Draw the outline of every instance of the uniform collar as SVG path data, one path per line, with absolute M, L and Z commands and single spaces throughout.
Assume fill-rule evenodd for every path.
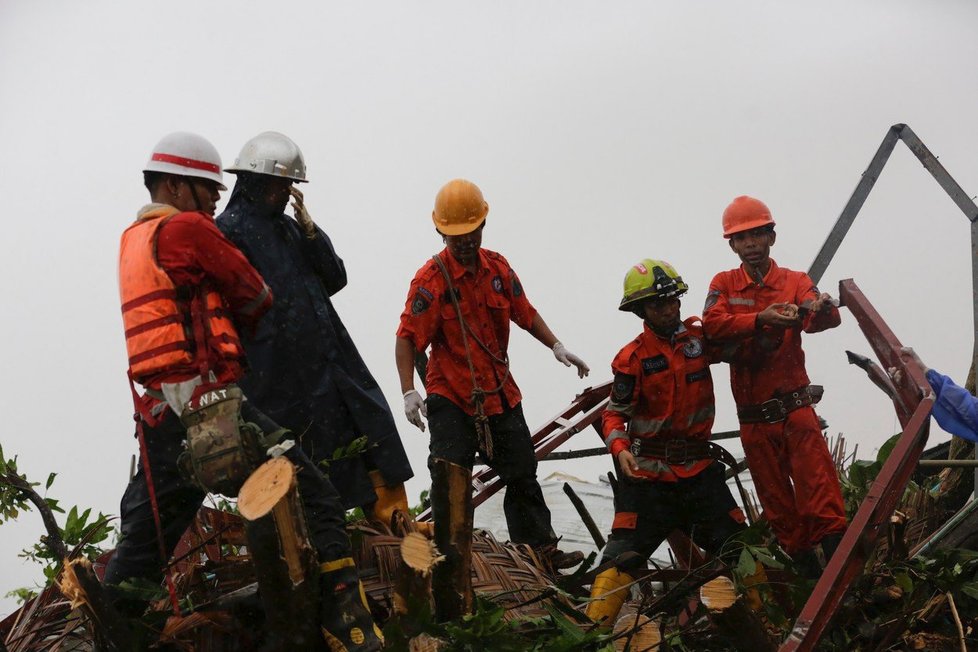
M 137 213 L 137 220 L 147 220 L 162 217 L 167 217 L 176 213 L 181 212 L 176 208 L 168 204 L 156 203 L 151 203 L 142 207 Z
M 461 279 L 467 271 L 461 264 L 459 264 L 446 247 L 442 251 L 439 256 L 450 273 L 453 280 Z M 479 256 L 480 265 L 477 271 L 477 275 L 487 268 L 488 262 L 484 249 L 480 248 L 478 252 Z
M 763 279 L 763 286 L 778 290 L 783 289 L 783 276 L 781 270 L 773 259 L 770 259 L 771 266 Z M 756 285 L 754 280 L 746 270 L 746 265 L 742 263 L 739 268 L 741 272 L 739 277 L 740 283 L 735 289 L 740 290 L 745 290 Z
M 681 321 L 675 333 L 669 338 L 658 335 L 643 319 L 643 324 L 644 330 L 648 336 L 672 343 L 686 338 L 689 336 L 689 332 L 685 324 Z

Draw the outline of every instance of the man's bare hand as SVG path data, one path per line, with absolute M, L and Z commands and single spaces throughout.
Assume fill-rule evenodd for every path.
M 834 307 L 838 306 L 839 302 L 833 298 L 829 293 L 821 293 L 821 295 L 815 300 L 811 302 L 809 309 L 813 312 L 829 312 Z
M 617 458 L 622 471 L 627 478 L 634 479 L 640 479 L 636 472 L 638 469 L 638 464 L 632 453 L 627 449 L 618 452 Z
M 797 326 L 800 322 L 798 306 L 791 303 L 775 303 L 770 305 L 758 314 L 756 319 L 758 324 L 770 326 L 783 329 Z

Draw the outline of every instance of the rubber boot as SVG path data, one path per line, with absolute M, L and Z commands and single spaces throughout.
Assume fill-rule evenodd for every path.
M 823 537 L 820 542 L 824 559 L 825 566 L 827 566 L 832 557 L 835 553 L 840 543 L 844 533 L 842 532 L 834 532 Z
M 613 627 L 617 619 L 618 614 L 630 591 L 620 588 L 635 580 L 632 576 L 612 567 L 598 574 L 593 582 L 590 595 L 591 599 L 586 608 L 585 614 L 591 619 L 603 627 Z
M 756 568 L 754 573 L 743 578 L 742 582 L 745 589 L 744 595 L 747 606 L 753 611 L 759 613 L 763 612 L 763 602 L 758 588 L 755 588 L 759 585 L 766 585 L 768 581 L 765 568 L 762 564 L 756 562 Z
M 383 649 L 384 639 L 381 631 L 372 618 L 353 558 L 347 557 L 321 564 L 320 571 L 321 611 L 320 615 L 321 631 L 331 652 L 375 652 Z
M 382 473 L 375 469 L 368 472 L 377 497 L 376 501 L 371 508 L 371 518 L 381 522 L 390 527 L 392 518 L 395 510 L 400 510 L 406 517 L 410 517 L 410 513 L 405 488 L 403 483 L 391 486 L 387 485 Z M 428 537 L 433 537 L 433 524 L 429 522 L 415 522 L 418 531 Z

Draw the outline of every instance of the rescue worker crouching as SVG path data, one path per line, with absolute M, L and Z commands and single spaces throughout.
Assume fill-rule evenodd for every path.
M 227 409 L 242 399 L 235 385 L 244 373 L 245 361 L 238 328 L 252 328 L 272 302 L 272 295 L 259 274 L 214 225 L 213 214 L 223 186 L 220 157 L 211 143 L 196 134 L 180 132 L 165 136 L 154 149 L 143 174 L 153 202 L 139 211 L 136 221 L 122 234 L 119 261 L 119 281 L 131 381 L 145 388 L 142 397 L 133 389 L 141 457 L 136 475 L 131 480 L 121 501 L 120 542 L 106 569 L 104 583 L 111 598 L 125 615 L 140 616 L 147 603 L 130 597 L 119 585 L 133 579 L 158 583 L 173 550 L 208 493 L 183 473 L 178 462 L 189 429 L 213 427 L 209 417 L 228 419 L 232 430 L 239 424 Z M 310 538 L 322 564 L 321 583 L 323 636 L 349 650 L 380 650 L 383 640 L 363 602 L 345 528 L 344 511 L 334 488 L 297 446 L 284 453 L 298 468 L 297 478 Z M 242 421 L 258 424 L 267 434 L 282 430 L 246 401 L 240 403 Z M 219 484 L 220 490 L 236 491 L 248 471 L 233 458 Z M 214 413 L 204 405 L 212 395 L 221 399 Z
M 276 300 L 251 337 L 245 336 L 243 343 L 251 366 L 241 385 L 251 401 L 270 417 L 292 431 L 302 433 L 301 445 L 313 461 L 329 460 L 329 470 L 346 509 L 360 508 L 389 527 L 395 508 L 409 514 L 404 484 L 413 474 L 389 406 L 330 299 L 347 285 L 347 271 L 329 236 L 313 221 L 298 185 L 308 181 L 306 161 L 298 145 L 282 133 L 268 131 L 247 140 L 234 163 L 224 170 L 238 177 L 226 209 L 216 220 L 218 228 L 240 249 L 268 283 Z M 360 437 L 366 438 L 367 448 L 358 454 L 333 460 L 336 449 L 347 448 Z M 291 196 L 294 218 L 284 213 Z
M 549 511 L 536 476 L 537 464 L 529 431 L 523 414 L 521 393 L 509 370 L 508 347 L 511 320 L 546 346 L 563 365 L 576 367 L 579 377 L 587 375 L 589 367 L 560 343 L 526 296 L 517 274 L 501 254 L 481 248 L 488 207 L 479 188 L 469 180 L 455 179 L 440 189 L 431 218 L 447 247 L 420 268 L 412 281 L 396 338 L 395 356 L 408 420 L 423 431 L 425 416 L 431 429 L 429 469 L 440 459 L 471 471 L 477 450 L 505 483 L 504 511 L 512 542 L 530 544 L 557 569 L 578 565 L 583 558 L 580 552 L 564 553 L 557 549 Z M 414 387 L 414 355 L 432 345 L 427 370 L 426 401 Z M 433 470 L 432 506 L 449 498 Z M 451 524 L 441 522 L 434 513 L 436 543 Z
M 734 547 L 724 548 L 726 541 L 745 528 L 745 518 L 726 485 L 724 469 L 717 458 L 733 459 L 719 447 L 709 442 L 715 411 L 713 384 L 709 365 L 718 362 L 719 353 L 706 343 L 698 316 L 681 320 L 680 298 L 689 288 L 677 271 L 665 261 L 646 259 L 631 267 L 625 276 L 623 298 L 618 309 L 631 312 L 643 320 L 643 332 L 619 351 L 612 363 L 614 379 L 610 402 L 602 417 L 602 430 L 606 445 L 621 467 L 619 490 L 627 497 L 620 506 L 636 510 L 616 512 L 610 544 L 604 550 L 602 562 L 608 562 L 626 551 L 639 554 L 627 567 L 613 567 L 600 573 L 594 580 L 586 615 L 605 626 L 613 626 L 627 593 L 623 587 L 632 582 L 646 561 L 675 528 L 681 530 L 706 551 L 730 563 L 740 552 Z
M 769 254 L 776 240 L 775 223 L 766 204 L 754 198 L 740 195 L 723 211 L 723 235 L 743 263 L 737 268 L 717 274 L 712 280 L 704 311 L 704 330 L 710 339 L 722 343 L 734 343 L 748 351 L 730 364 L 730 383 L 737 408 L 743 447 L 763 513 L 782 547 L 813 575 L 821 574 L 814 548 L 821 547 L 826 561 L 831 558 L 848 524 L 836 469 L 813 406 L 821 399 L 822 387 L 809 384 L 802 347 L 802 333 L 816 333 L 840 325 L 841 319 L 837 305 L 830 295 L 820 292 L 807 274 L 778 266 Z

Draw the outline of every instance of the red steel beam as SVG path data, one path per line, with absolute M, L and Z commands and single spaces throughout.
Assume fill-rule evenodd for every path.
M 852 313 L 884 368 L 894 367 L 903 370 L 899 382 L 895 383 L 900 400 L 894 400 L 894 405 L 903 428 L 903 432 L 849 526 L 840 544 L 797 619 L 791 632 L 779 648 L 779 652 L 808 652 L 813 650 L 825 631 L 853 580 L 860 574 L 879 537 L 882 526 L 887 522 L 909 481 L 926 444 L 929 430 L 929 417 L 935 398 L 922 370 L 916 363 L 902 360 L 900 354 L 902 345 L 852 279 L 840 281 L 840 296 L 842 303 Z

